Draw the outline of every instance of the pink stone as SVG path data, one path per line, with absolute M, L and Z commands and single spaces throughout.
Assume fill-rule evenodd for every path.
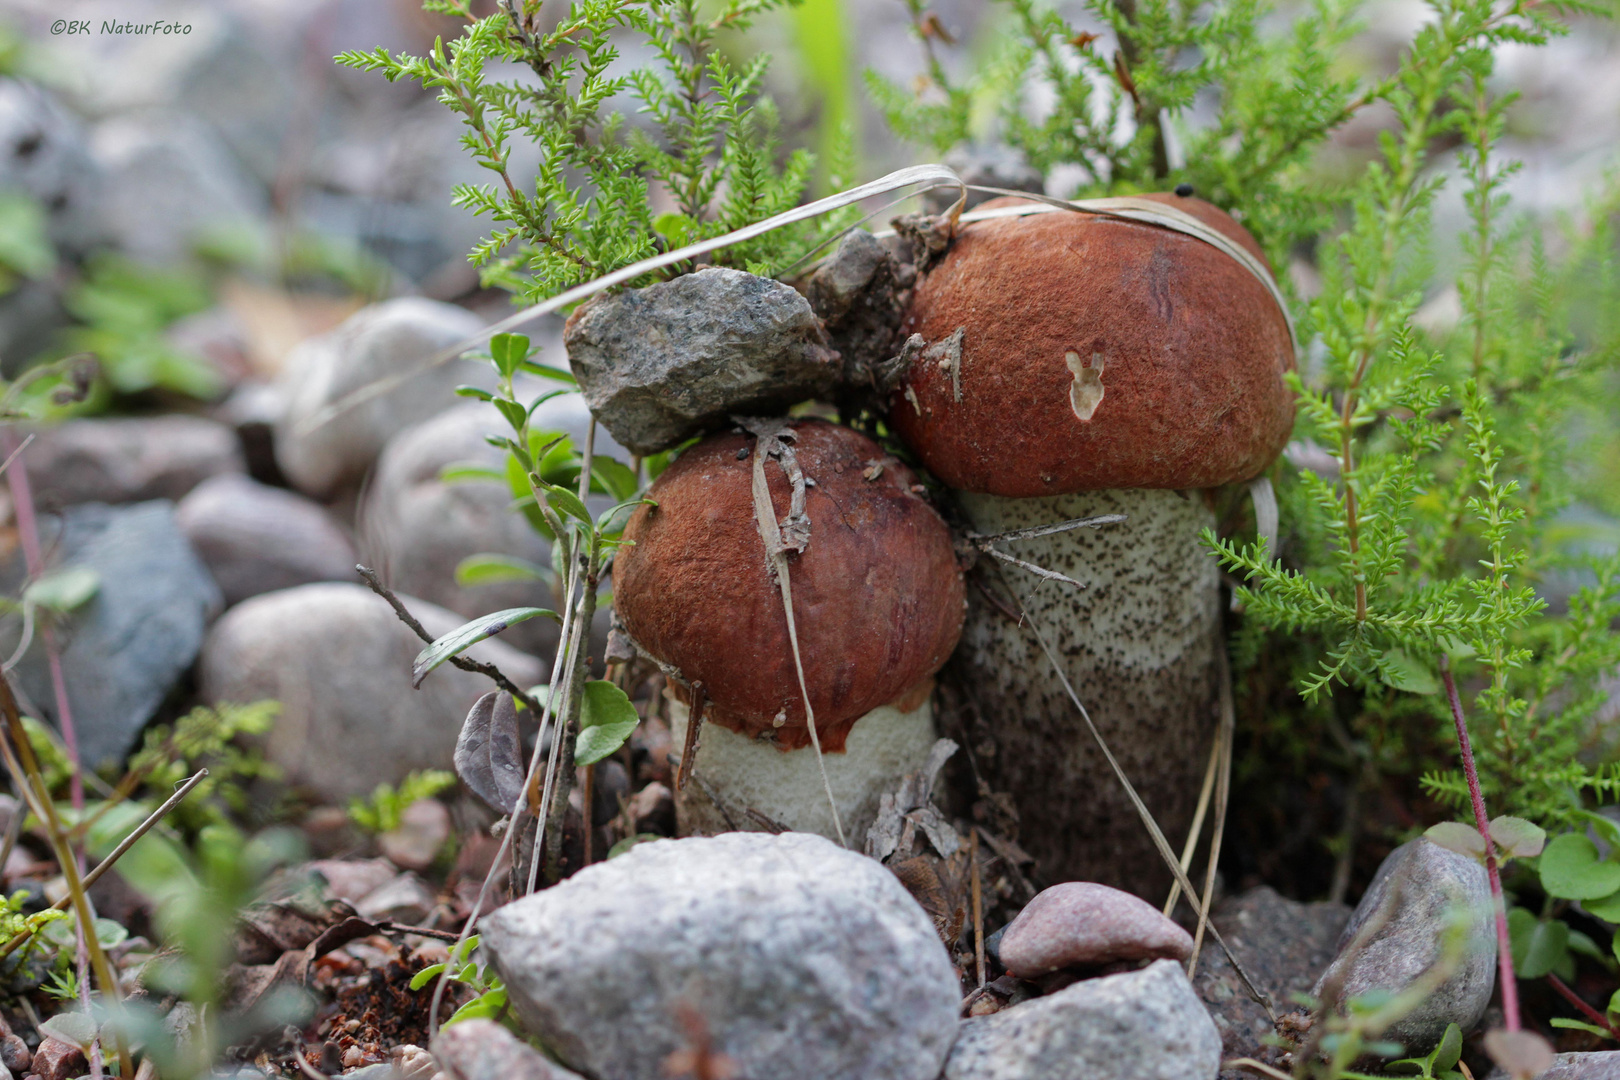
M 1038 894 L 1008 926 L 998 947 L 1001 960 L 1011 973 L 1023 978 L 1032 978 L 1068 967 L 1091 967 L 1121 961 L 1166 958 L 1185 960 L 1191 955 L 1194 940 L 1185 930 L 1138 897 L 1104 885 L 1087 882 L 1068 882 L 1051 887 Z

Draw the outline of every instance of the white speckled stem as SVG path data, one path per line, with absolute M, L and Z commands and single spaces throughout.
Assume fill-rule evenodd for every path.
M 1120 490 L 1021 500 L 958 492 L 959 505 L 977 533 L 998 533 L 1076 518 L 1124 512 L 1126 522 L 1002 544 L 1007 552 L 1085 583 L 1083 591 L 1005 566 L 999 571 L 1052 646 L 1102 734 L 1167 836 L 1177 845 L 1190 822 L 1209 745 L 1218 719 L 1219 576 L 1217 563 L 1199 541 L 1199 531 L 1215 522 L 1201 491 Z M 953 663 L 980 709 L 981 719 L 971 734 L 976 761 L 995 789 L 1012 793 L 1020 816 L 1019 843 L 1038 859 L 1038 876 L 1046 882 L 1095 880 L 1161 900 L 1171 880 L 1146 831 L 1032 635 L 969 589 L 969 616 Z
M 768 741 L 752 739 L 707 722 L 701 729 L 695 770 L 725 804 L 739 830 L 756 831 L 764 827 L 745 815 L 748 807 L 795 831 L 813 832 L 837 841 L 833 818 L 812 747 L 784 752 Z M 907 714 L 887 705 L 868 713 L 852 726 L 844 752 L 824 754 L 827 774 L 851 848 L 860 850 L 877 812 L 881 793 L 893 790 L 904 775 L 923 768 L 936 739 L 931 704 L 927 701 Z M 680 835 L 715 835 L 729 830 L 726 821 L 695 777 L 675 799 Z M 688 706 L 669 698 L 672 745 L 683 747 L 688 720 Z

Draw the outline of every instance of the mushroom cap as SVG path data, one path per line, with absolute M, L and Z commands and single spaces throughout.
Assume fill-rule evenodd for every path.
M 1252 478 L 1269 465 L 1286 444 L 1294 419 L 1294 398 L 1284 376 L 1294 368 L 1294 350 L 1286 317 L 1267 288 L 1243 265 L 1210 243 L 1168 228 L 1090 213 L 1062 211 L 976 222 L 963 229 L 940 264 L 919 283 L 903 322 L 903 334 L 921 334 L 931 347 L 912 363 L 891 404 L 890 422 L 932 472 L 954 488 L 1013 498 L 1119 488 L 1204 488 Z M 1253 238 L 1230 216 L 1200 199 L 1163 194 L 1144 196 L 1188 212 L 1265 260 Z M 960 329 L 960 401 L 956 401 L 949 342 Z
M 903 711 L 913 708 L 957 643 L 964 617 L 964 587 L 947 524 L 914 487 L 916 475 L 860 433 L 819 420 L 790 421 L 798 463 L 809 480 L 804 507 L 811 524 L 808 547 L 787 556 L 801 656 L 822 750 L 841 751 L 853 722 L 879 706 L 900 702 Z M 751 497 L 755 439 L 745 434 L 725 432 L 687 449 L 652 485 L 647 496 L 657 504 L 636 509 L 613 569 L 615 606 L 629 634 L 650 655 L 705 687 L 705 719 L 752 737 L 772 731 L 782 750 L 806 747 L 810 740 L 779 587 L 769 571 Z M 787 515 L 791 491 L 781 463 L 767 460 L 765 473 L 779 520 Z

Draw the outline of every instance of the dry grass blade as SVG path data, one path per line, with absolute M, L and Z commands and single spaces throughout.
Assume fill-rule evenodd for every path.
M 1220 697 L 1220 724 L 1217 736 L 1217 747 L 1219 762 L 1215 796 L 1215 815 L 1213 832 L 1208 858 L 1199 921 L 1195 935 L 1194 948 L 1187 967 L 1189 979 L 1195 973 L 1208 921 L 1222 846 L 1229 801 L 1235 722 L 1235 713 L 1229 663 L 1224 649 L 1217 650 L 1221 682 Z
M 828 775 L 804 672 L 794 614 L 789 566 L 786 558 L 783 538 L 769 490 L 764 463 L 774 450 L 784 455 L 791 452 L 768 426 L 755 424 L 749 428 L 756 435 L 756 448 L 753 456 L 752 489 L 756 520 L 771 568 L 780 590 L 797 677 L 805 710 L 808 729 L 840 846 L 848 847 Z M 802 494 L 795 500 L 797 510 L 802 514 Z M 808 542 L 808 519 L 804 523 L 805 534 L 804 543 Z
M 1180 863 L 1183 872 L 1189 871 L 1213 792 L 1221 751 L 1219 734 L 1211 746 L 1211 750 L 1194 815 L 1182 853 Z M 1172 915 L 1181 895 L 1181 889 L 1179 881 L 1172 884 L 1169 896 L 1162 910 L 1166 918 Z

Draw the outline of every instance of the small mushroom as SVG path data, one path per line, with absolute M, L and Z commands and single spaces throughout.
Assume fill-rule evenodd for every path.
M 655 482 L 629 524 L 613 570 L 615 607 L 629 637 L 671 677 L 673 746 L 685 746 L 689 705 L 701 697 L 702 717 L 692 777 L 676 796 L 680 832 L 687 834 L 777 826 L 837 835 L 812 742 L 780 588 L 767 557 L 753 497 L 754 471 L 763 441 L 748 433 L 718 434 L 686 450 Z M 855 844 L 875 815 L 882 790 L 924 765 L 936 738 L 929 703 L 932 678 L 956 645 L 964 613 L 964 587 L 948 528 L 933 507 L 913 489 L 915 475 L 862 434 L 829 423 L 806 420 L 774 422 L 783 452 L 764 451 L 764 474 L 783 534 L 807 541 L 785 555 L 803 674 L 845 838 Z
M 963 229 L 942 261 L 918 284 L 902 328 L 917 355 L 892 399 L 890 423 L 932 472 L 958 491 L 958 508 L 981 535 L 1112 513 L 1126 514 L 1125 523 L 1004 542 L 1001 550 L 1079 581 L 1082 589 L 1008 569 L 1007 584 L 1049 642 L 1076 691 L 1162 827 L 1176 837 L 1190 819 L 1218 712 L 1219 573 L 1198 535 L 1215 520 L 1202 491 L 1255 477 L 1280 454 L 1292 426 L 1295 405 L 1285 377 L 1295 364 L 1290 326 L 1266 280 L 1263 254 L 1247 231 L 1218 208 L 1186 195 L 1143 196 L 1191 216 L 1253 256 L 1250 264 L 1211 241 L 1166 227 L 1097 214 L 1065 211 L 980 221 Z M 958 660 L 983 714 L 996 720 L 974 738 L 992 743 L 992 784 L 1014 795 L 1021 821 L 1020 841 L 1050 878 L 1084 878 L 1151 893 L 1168 887 L 1169 875 L 1031 631 L 974 595 Z M 941 343 L 951 343 L 956 363 L 948 371 L 925 359 Z

